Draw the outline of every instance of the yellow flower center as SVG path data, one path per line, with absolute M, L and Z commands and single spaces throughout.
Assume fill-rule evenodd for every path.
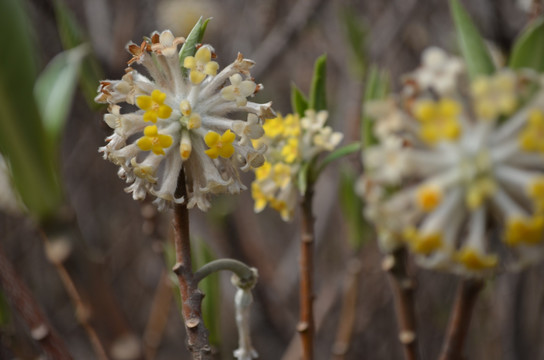
M 497 265 L 498 261 L 497 255 L 487 255 L 481 254 L 476 250 L 469 246 L 465 246 L 465 247 L 455 254 L 455 259 L 460 263 L 464 265 L 467 269 L 477 271 L 493 268 Z
M 537 152 L 544 153 L 544 113 L 540 110 L 535 109 L 531 111 L 529 117 L 528 122 L 524 129 L 519 133 L 518 139 L 520 146 L 523 150 L 530 152 Z
M 136 99 L 136 103 L 138 107 L 145 111 L 143 118 L 144 121 L 149 121 L 156 124 L 157 118 L 166 119 L 170 117 L 172 110 L 169 105 L 163 104 L 166 99 L 166 94 L 157 89 L 152 91 L 151 96 L 144 95 L 140 96 Z
M 458 119 L 461 109 L 461 105 L 455 100 L 447 98 L 443 98 L 436 102 L 429 100 L 424 100 L 420 101 L 415 105 L 414 112 L 415 118 L 419 121 L 421 126 L 420 131 L 420 136 L 423 141 L 431 145 L 443 140 L 455 140 L 460 136 L 461 128 Z
M 411 227 L 404 230 L 404 237 L 414 252 L 424 255 L 428 255 L 434 251 L 442 247 L 443 243 L 442 241 L 442 237 L 440 233 L 432 233 L 423 235 L 418 232 L 416 228 Z
M 513 217 L 508 219 L 506 224 L 505 237 L 504 241 L 511 246 L 515 246 L 520 244 L 533 245 L 541 243 L 544 236 L 544 215 L 537 215 L 528 218 L 522 217 Z
M 442 200 L 443 194 L 441 190 L 438 186 L 434 185 L 425 185 L 418 189 L 416 196 L 417 204 L 423 211 L 428 212 L 433 210 L 440 204 Z
M 156 125 L 151 126 L 147 126 L 144 130 L 144 136 L 140 138 L 137 142 L 138 147 L 144 151 L 151 151 L 157 155 L 165 155 L 164 149 L 172 145 L 173 140 L 171 136 L 158 133 L 158 129 Z
M 229 129 L 221 135 L 213 131 L 207 133 L 204 139 L 206 144 L 210 148 L 204 152 L 211 158 L 214 159 L 220 156 L 224 158 L 230 158 L 233 154 L 235 150 L 232 143 L 235 139 L 236 135 Z

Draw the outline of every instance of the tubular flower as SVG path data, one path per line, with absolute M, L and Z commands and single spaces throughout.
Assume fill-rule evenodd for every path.
M 179 45 L 185 42 L 184 38 L 174 37 L 169 30 L 159 33 L 155 33 L 141 45 L 129 44 L 126 49 L 133 55 L 123 79 L 101 81 L 96 102 L 110 104 L 103 120 L 115 131 L 106 139 L 107 144 L 99 149 L 105 158 L 120 166 L 118 175 L 130 184 L 125 190 L 139 200 L 149 194 L 157 198 L 153 201 L 161 210 L 173 204 L 186 201 L 189 208 L 196 206 L 203 210 L 210 208 L 209 195 L 217 193 L 237 193 L 246 188 L 240 181 L 238 172 L 261 166 L 264 162 L 265 145 L 256 149 L 249 139 L 257 140 L 263 135 L 262 121 L 275 116 L 270 103 L 260 104 L 247 100 L 252 95 L 247 82 L 254 84 L 249 71 L 255 63 L 239 54 L 235 61 L 219 72 L 217 63 L 211 60 L 212 48 L 206 45 L 200 47 L 193 56 L 179 59 Z M 188 190 L 188 199 L 175 198 L 178 175 L 183 167 Z M 225 97 L 222 91 L 230 86 L 244 87 L 241 94 L 247 99 L 242 105 L 239 97 Z M 131 67 L 144 67 L 144 73 Z
M 297 199 L 297 179 L 299 170 L 316 156 L 325 151 L 331 151 L 341 142 L 343 135 L 338 132 L 333 132 L 331 127 L 325 125 L 328 115 L 327 111 L 321 111 L 307 110 L 304 117 L 300 120 L 298 115 L 289 114 L 284 117 L 280 116 L 267 120 L 263 126 L 264 134 L 263 138 L 251 140 L 257 148 L 264 146 L 268 149 L 265 155 L 266 161 L 263 166 L 255 170 L 255 179 L 252 185 L 252 195 L 255 202 L 254 212 L 260 212 L 268 205 L 280 213 L 283 220 L 290 221 L 293 217 Z
M 501 268 L 513 268 L 530 263 L 544 255 L 544 83 L 535 72 L 504 69 L 491 76 L 474 79 L 469 90 L 463 87 L 469 83 L 464 72 L 458 73 L 459 81 L 453 84 L 455 89 L 443 94 L 436 91 L 429 80 L 421 81 L 417 76 L 409 75 L 413 80 L 406 83 L 400 97 L 388 99 L 389 110 L 376 113 L 374 131 L 379 143 L 367 149 L 364 156 L 365 173 L 359 190 L 366 200 L 365 216 L 375 223 L 382 250 L 391 251 L 406 244 L 423 266 L 471 276 L 481 276 Z M 393 127 L 391 114 L 396 114 Z

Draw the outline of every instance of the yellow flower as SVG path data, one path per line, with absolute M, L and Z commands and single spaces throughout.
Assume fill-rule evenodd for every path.
M 469 246 L 466 246 L 458 252 L 457 252 L 455 256 L 456 260 L 464 265 L 467 269 L 477 271 L 493 268 L 497 265 L 498 261 L 497 255 L 489 255 L 481 254 L 475 249 L 474 249 Z
M 254 211 L 257 213 L 262 211 L 266 206 L 268 202 L 268 197 L 262 192 L 261 188 L 257 182 L 253 182 L 251 188 L 252 192 L 252 196 L 254 200 Z
M 287 163 L 293 163 L 297 158 L 299 153 L 298 152 L 298 148 L 299 142 L 297 138 L 289 138 L 286 145 L 284 145 L 281 151 L 281 154 L 284 159 Z
M 528 122 L 525 128 L 520 133 L 518 138 L 520 146 L 524 150 L 530 152 L 537 152 L 544 153 L 544 114 L 541 110 L 533 109 L 529 116 Z
M 270 138 L 274 138 L 282 133 L 284 129 L 283 120 L 281 116 L 278 116 L 278 117 L 266 120 L 263 126 L 263 128 L 265 132 L 265 136 Z
M 146 112 L 143 114 L 143 120 L 147 122 L 147 120 L 156 124 L 157 118 L 166 119 L 170 117 L 172 110 L 169 105 L 163 104 L 166 98 L 166 94 L 157 89 L 154 89 L 150 96 L 144 95 L 137 97 L 137 106 Z
M 453 140 L 458 138 L 461 132 L 460 123 L 459 125 L 458 117 L 461 111 L 461 105 L 455 100 L 448 98 L 443 98 L 436 102 L 429 100 L 422 100 L 415 104 L 414 114 L 416 118 L 421 124 L 420 133 L 422 140 L 429 144 L 434 144 L 442 140 Z
M 208 46 L 204 46 L 199 48 L 194 57 L 192 56 L 187 56 L 184 60 L 184 67 L 190 70 L 189 79 L 194 84 L 199 84 L 205 79 L 206 75 L 215 76 L 217 73 L 218 67 L 218 63 L 214 61 L 211 61 L 211 52 Z
M 528 217 L 513 217 L 507 220 L 505 235 L 505 241 L 508 245 L 515 246 L 521 243 L 530 244 L 537 244 L 541 242 L 544 237 L 544 216 L 540 215 L 535 215 L 537 216 L 526 218 Z
M 413 251 L 420 254 L 424 255 L 428 255 L 436 250 L 440 249 L 443 245 L 442 238 L 441 234 L 437 233 L 423 234 L 418 233 L 417 229 L 411 227 L 404 231 L 404 236 Z
M 204 139 L 206 144 L 210 149 L 206 150 L 205 152 L 210 158 L 215 159 L 219 156 L 226 158 L 230 158 L 233 154 L 235 149 L 232 143 L 235 139 L 236 135 L 229 129 L 221 135 L 213 131 L 207 133 Z
M 503 70 L 490 77 L 482 76 L 475 79 L 471 85 L 471 90 L 474 100 L 474 106 L 476 114 L 479 118 L 489 120 L 494 119 L 500 115 L 511 115 L 515 110 L 518 104 L 516 93 L 516 75 L 510 70 Z
M 173 140 L 171 136 L 158 133 L 157 125 L 153 125 L 151 126 L 147 126 L 144 130 L 144 136 L 140 138 L 137 142 L 139 148 L 144 151 L 151 151 L 157 155 L 164 155 L 164 149 L 172 145 Z

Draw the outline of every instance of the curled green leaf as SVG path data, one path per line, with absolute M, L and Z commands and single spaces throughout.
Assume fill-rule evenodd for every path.
M 293 112 L 299 115 L 300 117 L 304 117 L 305 113 L 305 112 L 308 108 L 308 101 L 304 94 L 299 90 L 295 84 L 292 84 L 291 89 L 291 103 Z
M 490 75 L 494 73 L 495 69 L 491 56 L 487 47 L 476 26 L 471 19 L 469 15 L 458 0 L 450 0 L 450 6 L 455 27 L 458 41 L 461 52 L 466 62 L 469 75 L 472 79 L 479 75 Z
M 205 20 L 201 17 L 192 29 L 187 37 L 185 42 L 181 48 L 179 54 L 179 64 L 185 74 L 186 72 L 184 66 L 184 59 L 189 56 L 194 56 L 196 52 L 196 47 L 202 40 L 209 21 L 211 20 L 210 18 Z
M 43 124 L 51 143 L 57 143 L 60 139 L 68 113 L 71 107 L 73 97 L 78 79 L 79 71 L 83 58 L 89 53 L 90 49 L 89 44 L 83 44 L 70 50 L 67 50 L 54 57 L 38 78 L 34 87 L 34 92 L 42 117 Z
M 526 30 L 521 35 L 515 43 L 509 61 L 509 67 L 515 69 L 526 68 L 530 68 L 540 72 L 544 72 L 544 19 L 542 17 L 530 24 Z
M 326 92 L 326 67 L 327 59 L 326 55 L 321 55 L 316 61 L 314 67 L 314 71 L 310 93 L 309 108 L 318 111 L 327 109 Z

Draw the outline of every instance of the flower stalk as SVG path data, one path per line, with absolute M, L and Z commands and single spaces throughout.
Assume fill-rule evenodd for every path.
M 300 319 L 297 328 L 301 339 L 303 352 L 302 360 L 310 360 L 314 358 L 314 336 L 315 328 L 313 310 L 313 266 L 314 258 L 313 258 L 315 234 L 314 233 L 314 219 L 312 211 L 313 197 L 313 185 L 309 183 L 301 203 L 302 225 L 301 223 L 300 264 Z
M 191 267 L 191 249 L 189 233 L 189 221 L 188 210 L 185 202 L 175 205 L 174 210 L 174 218 L 173 222 L 176 259 L 176 263 L 172 269 L 177 274 L 182 302 L 182 313 L 187 336 L 187 343 L 188 349 L 191 353 L 194 360 L 199 360 L 210 359 L 211 349 L 208 338 L 208 331 L 204 324 L 201 306 L 204 295 L 198 288 L 198 282 L 195 277 Z M 182 167 L 179 174 L 176 193 L 176 197 L 187 199 L 187 192 L 185 178 L 185 173 Z
M 399 340 L 403 347 L 404 357 L 407 360 L 418 360 L 417 339 L 414 294 L 414 283 L 407 272 L 407 253 L 406 248 L 402 247 L 385 257 L 381 267 L 389 274 L 390 282 L 392 286 L 399 329 Z
M 483 288 L 484 282 L 480 279 L 463 279 L 459 284 L 446 336 L 439 360 L 458 360 L 462 359 L 462 354 L 470 323 L 473 309 L 478 295 Z

